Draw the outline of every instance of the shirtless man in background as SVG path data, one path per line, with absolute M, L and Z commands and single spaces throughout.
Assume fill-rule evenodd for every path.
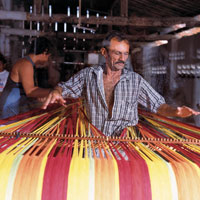
M 0 119 L 2 119 L 16 115 L 20 113 L 28 111 L 34 108 L 34 104 L 32 100 L 34 99 L 47 97 L 51 90 L 38 87 L 37 85 L 36 72 L 36 68 L 41 66 L 48 62 L 50 54 L 50 48 L 51 44 L 49 40 L 43 37 L 38 37 L 40 38 L 35 38 L 31 44 L 30 49 L 28 55 L 23 58 L 19 59 L 13 66 L 7 81 L 7 83 L 0 97 Z

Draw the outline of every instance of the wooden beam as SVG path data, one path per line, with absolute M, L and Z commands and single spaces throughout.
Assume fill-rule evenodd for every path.
M 61 38 L 73 38 L 91 40 L 99 40 L 99 41 L 105 38 L 106 34 L 97 34 L 85 33 L 87 34 L 79 33 L 72 33 L 66 32 L 68 33 L 60 32 L 46 32 L 33 30 L 25 29 L 19 29 L 4 27 L 0 27 L 0 33 L 3 33 L 9 35 L 28 36 L 44 36 Z M 196 34 L 200 32 L 200 27 L 195 27 L 197 28 L 192 28 L 173 35 L 169 34 L 163 35 L 126 35 L 126 36 L 133 44 L 137 46 L 137 45 L 142 46 L 149 42 L 154 42 L 155 44 L 159 43 L 159 41 L 174 39 L 179 39 L 183 37 L 190 36 Z M 140 42 L 141 41 L 146 41 L 144 42 Z M 138 42 L 134 42 L 137 40 Z
M 25 36 L 40 36 L 40 33 L 39 32 L 35 30 L 25 29 L 9 28 L 1 28 L 0 26 L 0 33 L 6 34 L 9 35 Z
M 166 27 L 171 26 L 175 24 L 181 24 L 185 23 L 188 25 L 194 25 L 200 22 L 200 18 L 190 17 L 177 17 L 161 18 L 139 17 L 131 17 L 127 18 L 123 17 L 109 16 L 106 18 L 102 17 L 96 18 L 96 16 L 90 16 L 90 18 L 86 18 L 86 16 L 82 16 L 81 19 L 82 24 L 93 24 L 112 25 L 125 26 L 146 27 Z M 68 17 L 64 14 L 55 14 L 51 17 L 50 17 L 46 14 L 42 16 L 43 15 L 36 15 L 24 12 L 14 11 L 10 11 L 0 10 L 0 20 L 12 20 L 33 21 L 39 21 L 48 23 L 52 23 L 56 22 L 61 23 L 68 22 L 66 23 L 78 24 L 78 19 L 76 16 L 72 16 Z
M 68 33 L 60 32 L 46 32 L 33 30 L 25 29 L 20 29 L 4 27 L 0 27 L 0 33 L 2 33 L 10 35 L 29 36 L 48 36 L 72 38 L 84 39 L 91 40 L 101 40 L 105 38 L 106 34 L 97 34 L 85 33 L 87 34 L 81 33 L 74 33 L 66 32 Z M 126 35 L 126 37 L 131 41 L 136 41 L 134 40 L 143 41 L 147 41 L 164 40 L 168 40 L 176 38 L 174 35 L 169 35 L 169 34 L 167 35 Z
M 20 20 L 25 21 L 27 18 L 27 14 L 26 12 L 16 11 L 12 11 L 0 10 L 0 20 Z
M 48 13 L 48 10 L 49 0 L 43 0 L 44 12 L 44 13 Z
M 172 26 L 165 28 L 164 28 L 160 31 L 160 35 L 163 35 L 168 33 L 173 32 L 186 27 L 186 26 L 185 22 L 184 24 L 176 24 Z
M 120 0 L 120 16 L 123 17 L 128 17 L 128 0 Z
M 118 3 L 120 1 L 118 0 L 114 0 L 114 1 L 111 6 L 111 13 L 112 11 Z
M 107 35 L 103 34 L 91 34 L 75 33 L 77 34 L 71 33 L 64 33 L 58 32 L 60 33 L 50 32 L 45 32 L 33 30 L 19 29 L 0 27 L 0 33 L 3 33 L 8 35 L 27 36 L 32 36 L 36 37 L 40 36 L 53 37 L 61 38 L 59 37 L 65 38 L 63 37 L 69 38 L 86 39 L 87 41 L 92 40 L 99 40 L 99 42 Z M 162 45 L 167 43 L 168 40 L 173 39 L 179 39 L 183 37 L 189 36 L 193 34 L 196 34 L 200 32 L 200 28 L 192 28 L 194 29 L 189 29 L 187 32 L 183 31 L 182 34 L 180 33 L 174 35 L 152 36 L 154 35 L 149 36 L 147 35 L 143 36 L 139 35 L 132 36 L 134 35 L 126 35 L 126 36 L 132 43 L 133 48 L 142 47 L 153 47 Z M 138 41 L 136 43 L 135 39 L 136 40 Z
M 39 14 L 41 13 L 42 7 L 42 0 L 34 0 L 34 9 L 35 9 L 34 13 Z

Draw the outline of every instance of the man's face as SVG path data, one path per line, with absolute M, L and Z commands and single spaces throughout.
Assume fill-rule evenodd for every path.
M 49 57 L 52 55 L 47 53 L 44 53 L 40 54 L 40 57 L 37 63 L 36 64 L 40 67 L 45 67 L 47 65 L 49 58 Z
M 49 53 L 43 53 L 42 61 L 45 63 L 46 62 L 50 59 L 48 58 L 52 55 Z
M 129 52 L 129 46 L 128 42 L 124 40 L 125 41 L 118 41 L 118 40 L 114 38 L 112 39 L 111 39 L 109 48 L 107 50 L 107 54 L 105 56 L 106 60 L 106 64 L 109 66 L 112 71 L 117 71 L 122 70 L 125 66 L 125 64 L 128 58 Z

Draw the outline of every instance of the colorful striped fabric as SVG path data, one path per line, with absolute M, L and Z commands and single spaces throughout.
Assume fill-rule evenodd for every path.
M 106 137 L 91 124 L 87 120 L 79 101 L 74 101 L 70 100 L 67 108 L 54 106 L 46 112 L 37 110 L 34 115 L 32 112 L 21 115 L 19 119 L 12 117 L 9 124 L 9 119 L 2 121 L 5 123 L 0 128 L 0 200 L 95 200 L 195 200 L 200 199 L 200 195 L 199 191 L 200 185 L 200 144 L 199 137 L 200 129 L 196 127 L 150 113 L 144 111 L 140 111 L 140 121 L 136 127 L 128 127 L 123 132 L 120 138 Z

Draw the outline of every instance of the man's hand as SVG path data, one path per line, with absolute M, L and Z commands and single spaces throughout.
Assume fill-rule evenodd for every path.
M 55 103 L 59 103 L 64 106 L 65 106 L 66 101 L 64 100 L 61 94 L 61 90 L 59 89 L 55 89 L 51 91 L 48 96 L 46 100 L 42 106 L 42 109 L 46 109 L 49 104 Z
M 192 115 L 199 115 L 200 113 L 200 112 L 198 112 L 188 107 L 184 106 L 180 107 L 177 107 L 176 113 L 177 117 L 185 118 L 188 117 Z
M 40 97 L 42 98 L 37 98 L 37 99 L 40 103 L 44 103 L 46 101 L 47 97 Z
M 158 114 L 168 117 L 179 117 L 184 118 L 188 117 L 192 115 L 199 115 L 200 113 L 200 112 L 198 112 L 188 107 L 184 106 L 175 108 L 170 106 L 167 104 L 163 104 L 158 108 L 157 113 Z

